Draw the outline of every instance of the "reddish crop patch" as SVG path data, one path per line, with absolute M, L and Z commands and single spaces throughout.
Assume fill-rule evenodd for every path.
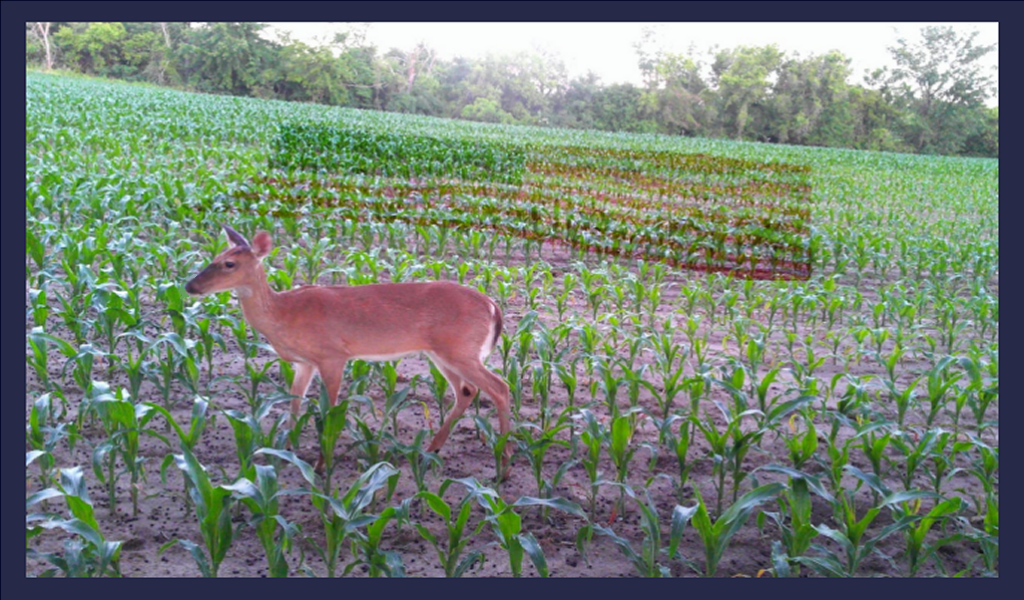
M 382 178 L 372 181 L 309 171 L 275 175 L 255 180 L 252 190 L 235 192 L 237 197 L 250 201 L 266 200 L 328 208 L 351 221 L 381 221 L 494 232 L 590 253 L 656 261 L 687 270 L 728 273 L 751 279 L 806 279 L 810 276 L 809 207 L 811 192 L 807 167 L 709 156 L 567 147 L 535 150 L 526 162 L 527 174 L 522 185 L 442 179 L 411 180 Z M 276 209 L 275 214 L 289 213 L 289 209 Z

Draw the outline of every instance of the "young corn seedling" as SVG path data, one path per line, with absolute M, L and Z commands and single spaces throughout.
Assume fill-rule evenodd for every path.
M 893 431 L 886 431 L 884 435 L 876 436 L 874 431 L 888 429 L 889 423 L 873 423 L 863 426 L 854 437 L 860 440 L 860 449 L 871 464 L 875 476 L 882 480 L 886 472 L 883 467 L 883 462 L 886 458 L 886 450 L 890 444 L 893 436 Z M 880 499 L 876 495 L 875 502 Z
M 47 393 L 42 395 L 34 401 L 29 416 L 28 424 L 26 428 L 26 439 L 32 450 L 27 454 L 26 467 L 32 462 L 38 460 L 40 471 L 40 480 L 43 487 L 49 486 L 52 480 L 53 469 L 55 465 L 54 452 L 61 441 L 71 436 L 75 435 L 73 426 L 62 422 L 48 426 L 47 422 L 53 422 L 52 413 L 51 395 Z
M 575 357 L 567 364 L 563 361 L 559 361 L 555 366 L 556 373 L 566 389 L 567 393 L 567 406 L 564 413 L 571 415 L 576 412 L 575 401 L 575 397 L 578 383 L 576 369 L 579 358 Z M 576 443 L 575 439 L 576 431 L 574 422 L 571 418 L 569 423 L 570 431 L 570 447 L 575 451 Z
M 231 382 L 242 394 L 250 408 L 251 411 L 255 412 L 260 402 L 261 395 L 259 389 L 262 384 L 269 383 L 273 383 L 272 379 L 269 373 L 274 364 L 277 360 L 265 361 L 262 365 L 258 365 L 251 361 L 244 362 L 245 377 L 241 376 L 231 377 Z
M 203 542 L 201 546 L 189 540 L 175 539 L 160 547 L 161 554 L 175 544 L 182 546 L 192 555 L 203 577 L 217 577 L 221 563 L 234 540 L 235 532 L 232 526 L 231 517 L 232 491 L 224 486 L 214 486 L 207 475 L 205 467 L 201 465 L 188 448 L 182 444 L 182 454 L 174 456 L 175 463 L 191 484 L 188 490 L 193 504 Z
M 255 483 L 244 476 L 231 485 L 223 487 L 235 494 L 235 498 L 243 503 L 249 510 L 252 516 L 247 523 L 255 529 L 258 538 L 264 550 L 268 566 L 268 572 L 271 577 L 287 577 L 289 570 L 287 555 L 295 538 L 300 532 L 299 526 L 288 521 L 279 511 L 278 498 L 285 492 L 278 487 L 277 472 L 273 466 L 254 465 Z
M 538 366 L 534 366 L 531 378 L 534 398 L 538 401 L 539 407 L 539 416 L 540 426 L 542 430 L 546 430 L 552 417 L 549 401 L 552 384 L 552 364 L 549 360 Z
M 352 552 L 354 556 L 358 550 L 361 556 L 361 560 L 354 560 L 346 569 L 346 574 L 353 567 L 360 563 L 366 567 L 369 577 L 374 578 L 384 575 L 390 578 L 405 577 L 405 570 L 400 553 L 393 551 L 386 551 L 381 549 L 381 543 L 384 529 L 390 522 L 395 521 L 399 527 L 408 520 L 409 506 L 412 499 L 408 499 L 398 506 L 389 506 L 367 523 L 364 532 L 357 528 L 352 534 Z
M 522 531 L 521 517 L 513 509 L 518 507 L 537 506 L 544 506 L 558 509 L 581 518 L 586 518 L 581 508 L 574 503 L 559 498 L 545 499 L 522 497 L 509 506 L 495 490 L 481 485 L 473 478 L 454 480 L 468 489 L 467 500 L 474 497 L 487 515 L 484 521 L 490 523 L 498 544 L 508 555 L 512 576 L 518 578 L 522 572 L 522 561 L 524 554 L 528 556 L 541 577 L 548 577 L 548 570 L 546 560 L 542 548 L 532 533 Z
M 51 347 L 57 347 L 66 358 L 72 358 L 76 353 L 74 347 L 66 341 L 46 333 L 41 325 L 33 328 L 27 337 L 27 341 L 31 349 L 31 354 L 26 357 L 27 363 L 32 366 L 45 391 L 51 391 L 56 388 L 49 376 L 49 359 Z
M 612 418 L 608 441 L 608 453 L 616 469 L 616 482 L 620 488 L 619 500 L 616 506 L 615 514 L 621 514 L 625 507 L 625 486 L 630 464 L 634 455 L 640 446 L 632 443 L 636 428 L 636 421 L 635 412 L 631 411 Z
M 649 366 L 645 364 L 634 370 L 631 366 L 625 364 L 625 361 L 618 361 L 623 373 L 622 380 L 625 380 L 627 387 L 627 393 L 630 404 L 630 410 L 639 409 L 639 399 L 641 387 L 648 383 L 644 378 L 644 374 Z
M 730 473 L 732 480 L 733 502 L 737 500 L 739 487 L 748 474 L 743 471 L 743 461 L 752 446 L 757 446 L 766 429 L 758 426 L 748 431 L 743 431 L 742 422 L 745 417 L 758 415 L 758 411 L 754 409 L 737 413 L 716 402 L 726 422 L 726 429 L 720 433 L 710 419 L 706 427 L 702 419 L 697 424 L 712 448 L 714 464 L 713 470 L 717 475 L 717 495 L 716 514 L 721 514 L 725 490 L 724 486 L 726 473 Z M 769 414 L 769 424 L 780 418 L 776 413 L 783 407 L 776 407 L 776 410 Z
M 398 436 L 398 413 L 412 401 L 411 395 L 417 388 L 419 381 L 419 375 L 414 376 L 409 385 L 397 390 L 397 375 L 396 364 L 388 362 L 379 365 L 384 379 L 384 414 L 390 421 L 392 434 Z
M 178 374 L 183 372 L 189 374 L 188 379 L 192 379 L 192 373 L 198 380 L 198 373 L 191 355 L 191 350 L 195 345 L 196 341 L 183 339 L 178 333 L 168 332 L 155 339 L 146 350 L 146 354 L 153 354 L 161 345 L 165 346 L 165 355 L 157 360 L 155 368 L 150 372 L 151 382 L 158 388 L 163 400 L 163 405 L 171 411 L 177 403 L 177 399 L 172 402 L 173 383 L 179 379 Z
M 230 409 L 223 412 L 232 428 L 239 465 L 238 479 L 243 477 L 252 481 L 257 477 L 254 460 L 256 450 L 263 447 L 283 448 L 287 439 L 287 430 L 285 425 L 288 415 L 283 413 L 274 421 L 268 431 L 264 431 L 262 423 L 274 405 L 286 401 L 285 397 L 267 398 L 251 413 Z
M 417 493 L 416 498 L 423 500 L 429 508 L 443 520 L 448 538 L 444 544 L 424 526 L 417 523 L 415 527 L 421 536 L 434 547 L 446 577 L 460 577 L 469 571 L 476 563 L 484 560 L 484 553 L 480 550 L 475 550 L 463 556 L 466 547 L 473 537 L 477 536 L 486 524 L 487 520 L 481 520 L 475 529 L 468 534 L 467 524 L 472 508 L 472 497 L 468 495 L 456 505 L 457 515 L 450 505 L 443 500 L 441 496 L 453 480 L 448 479 L 442 484 L 440 495 L 424 490 Z
M 340 399 L 333 407 L 324 386 L 320 386 L 321 392 L 313 416 L 323 463 L 323 493 L 329 497 L 332 493 L 332 476 L 336 466 L 335 449 L 342 433 L 346 430 L 349 407 L 349 399 Z M 368 428 L 365 424 L 359 421 L 365 435 Z M 373 457 L 380 445 L 374 444 Z
M 440 422 L 444 422 L 446 415 L 446 411 L 447 407 L 445 403 L 445 397 L 448 387 L 448 381 L 437 367 L 430 361 L 430 369 L 432 381 L 431 387 L 438 409 Z
M 513 431 L 502 434 L 495 432 L 488 419 L 480 416 L 474 416 L 473 419 L 478 431 L 488 447 L 491 450 L 495 460 L 495 484 L 499 485 L 505 480 L 507 473 L 505 466 L 506 461 L 512 456 L 511 446 L 507 446 L 512 440 Z
M 396 440 L 391 440 L 391 446 L 395 452 L 402 455 L 406 459 L 417 488 L 417 492 L 427 491 L 426 477 L 431 468 L 441 468 L 442 460 L 437 453 L 426 451 L 423 443 L 431 431 L 427 429 L 420 429 L 410 445 L 401 444 Z
M 644 535 L 639 553 L 634 549 L 629 541 L 617 535 L 609 528 L 596 524 L 590 524 L 581 529 L 578 540 L 589 539 L 593 531 L 610 538 L 629 561 L 641 577 L 671 577 L 670 568 L 659 561 L 664 555 L 669 562 L 678 556 L 678 548 L 687 523 L 697 511 L 697 506 L 687 508 L 677 505 L 673 508 L 670 530 L 669 543 L 667 547 L 662 546 L 661 528 L 656 507 L 650 497 L 649 492 L 645 490 L 645 501 L 641 501 L 629 486 L 623 486 L 627 494 L 636 501 L 640 511 L 641 522 L 640 527 Z M 584 545 L 580 543 L 581 551 Z
M 385 427 L 375 427 L 364 418 L 361 412 L 354 410 L 350 414 L 352 425 L 350 429 L 353 440 L 352 446 L 357 452 L 357 462 L 363 470 L 374 464 L 384 461 L 384 457 L 388 448 L 385 441 L 390 435 Z M 361 395 L 351 396 L 350 401 L 361 402 L 375 417 L 377 410 L 371 398 Z M 378 423 L 382 420 L 377 416 Z
M 916 388 L 918 382 L 923 377 L 918 377 L 907 386 L 904 390 L 900 391 L 892 381 L 888 380 L 882 381 L 889 393 L 890 398 L 896 406 L 897 418 L 897 426 L 903 428 L 907 413 L 915 409 L 919 403 L 917 399 L 918 394 Z
M 989 407 L 998 399 L 998 352 L 993 352 L 991 361 L 987 363 L 983 362 L 978 352 L 971 351 L 970 355 L 959 359 L 961 367 L 968 373 L 969 383 L 965 391 L 967 396 L 967 403 L 973 412 L 978 429 L 984 429 L 995 424 L 986 422 L 985 418 Z M 960 423 L 958 417 L 956 423 Z
M 102 534 L 88 495 L 87 487 L 81 467 L 60 470 L 59 479 L 53 488 L 47 488 L 26 498 L 26 510 L 42 501 L 63 496 L 70 514 L 66 519 L 50 513 L 33 513 L 26 515 L 26 544 L 45 530 L 60 529 L 77 537 L 65 541 L 63 555 L 56 553 L 42 553 L 32 548 L 27 548 L 27 555 L 31 558 L 41 558 L 53 565 L 68 577 L 100 577 L 105 576 L 120 577 L 120 554 L 122 541 L 108 541 Z M 56 570 L 44 571 L 43 576 L 52 576 L 56 574 Z
M 998 576 L 999 534 L 999 522 L 998 495 L 992 492 L 987 492 L 985 498 L 985 511 L 982 517 L 982 529 L 971 535 L 978 541 L 982 551 L 982 559 L 987 576 Z
M 770 518 L 779 529 L 782 535 L 781 541 L 777 540 L 772 542 L 772 560 L 776 576 L 781 577 L 799 576 L 799 563 L 796 559 L 804 555 L 810 549 L 811 541 L 819 535 L 812 522 L 812 508 L 810 494 L 811 487 L 830 502 L 833 498 L 827 494 L 816 479 L 801 472 L 785 469 L 789 475 L 788 484 L 777 498 L 779 512 L 763 511 L 757 515 L 757 527 L 764 533 L 765 518 Z
M 963 373 L 953 373 L 950 368 L 957 360 L 952 356 L 945 356 L 936 362 L 926 374 L 927 378 L 927 399 L 929 407 L 925 425 L 930 428 L 939 414 L 948 404 L 951 388 L 955 389 L 955 384 L 963 377 Z
M 738 499 L 712 523 L 706 506 L 698 488 L 693 489 L 698 501 L 691 519 L 691 523 L 697 532 L 704 546 L 705 561 L 703 575 L 712 578 L 716 573 L 722 556 L 732 537 L 745 523 L 756 506 L 775 497 L 785 489 L 782 483 L 772 483 L 754 489 Z M 701 572 L 696 563 L 683 559 L 684 563 L 696 572 Z
M 95 406 L 106 431 L 107 439 L 94 449 L 92 459 L 93 469 L 99 480 L 107 486 L 111 513 L 115 512 L 117 503 L 116 492 L 117 482 L 123 474 L 128 474 L 130 479 L 129 486 L 133 516 L 138 516 L 138 500 L 140 489 L 145 483 L 144 456 L 140 456 L 140 441 L 143 435 L 149 435 L 170 446 L 169 442 L 161 435 L 147 428 L 149 421 L 159 413 L 145 403 L 136 405 L 124 397 L 123 390 L 119 389 L 114 396 L 106 395 L 97 401 Z M 116 462 L 119 457 L 124 466 L 122 471 L 116 472 Z
M 858 519 L 852 493 L 844 490 L 833 504 L 834 518 L 841 527 L 837 530 L 823 524 L 814 526 L 819 534 L 836 542 L 842 550 L 842 556 L 833 551 L 818 544 L 812 544 L 811 548 L 817 552 L 817 556 L 801 556 L 794 559 L 799 563 L 809 567 L 821 575 L 833 577 L 852 577 L 856 574 L 863 560 L 874 552 L 885 558 L 876 548 L 877 544 L 889 536 L 910 526 L 916 517 L 906 516 L 886 526 L 873 537 L 867 537 L 865 532 L 881 510 L 881 505 L 868 510 L 863 517 Z M 852 467 L 848 470 L 856 475 L 859 471 Z
M 599 465 L 601 450 L 610 434 L 601 423 L 599 419 L 589 409 L 581 409 L 577 418 L 585 421 L 580 433 L 580 439 L 583 444 L 584 452 L 579 456 L 590 481 L 590 493 L 589 514 L 593 519 L 596 515 L 596 501 L 600 485 L 602 483 Z
M 332 578 L 337 575 L 341 550 L 346 542 L 354 539 L 358 529 L 375 521 L 377 517 L 365 512 L 374 500 L 378 491 L 386 487 L 393 489 L 400 472 L 388 463 L 378 463 L 372 466 L 356 479 L 345 494 L 339 497 L 337 490 L 329 495 L 324 493 L 321 483 L 312 466 L 288 451 L 264 448 L 257 451 L 257 454 L 266 454 L 286 461 L 297 467 L 309 486 L 308 492 L 324 526 L 325 542 L 323 546 L 313 543 L 315 550 L 325 564 L 327 576 Z M 342 575 L 350 573 L 361 561 L 357 557 L 345 567 Z M 307 574 L 312 574 L 307 567 Z
M 976 477 L 987 494 L 995 493 L 995 483 L 997 483 L 997 474 L 999 466 L 999 448 L 990 446 L 971 434 L 969 442 L 956 442 L 955 451 L 974 450 L 976 454 L 972 460 L 968 472 Z M 978 506 L 978 513 L 983 512 Z
M 915 488 L 913 480 L 919 469 L 923 467 L 926 461 L 944 448 L 948 444 L 949 433 L 939 429 L 930 429 L 922 433 L 915 429 L 899 431 L 890 438 L 890 445 L 902 455 L 903 469 L 900 475 L 904 489 L 908 491 Z M 940 485 L 942 473 L 937 474 Z
M 915 577 L 920 569 L 928 560 L 932 560 L 939 572 L 945 575 L 946 571 L 939 556 L 939 548 L 968 537 L 961 533 L 943 534 L 941 538 L 930 543 L 925 540 L 937 523 L 945 533 L 947 523 L 960 513 L 964 507 L 964 501 L 957 496 L 948 499 L 936 502 L 934 506 L 923 515 L 919 514 L 921 502 L 920 498 L 913 501 L 895 499 L 887 501 L 882 505 L 892 508 L 894 517 L 898 521 L 909 515 L 915 519 L 903 532 L 906 545 L 906 555 L 908 563 L 908 576 Z
M 602 391 L 609 410 L 609 415 L 614 418 L 620 414 L 620 410 L 617 404 L 617 394 L 619 389 L 625 378 L 624 376 L 616 377 L 614 373 L 614 369 L 608 360 L 598 358 L 595 365 L 599 378 L 596 383 Z
M 120 367 L 127 379 L 129 395 L 133 398 L 139 398 L 142 384 L 149 376 L 152 366 L 147 357 L 146 347 L 153 341 L 140 331 L 134 330 L 122 333 L 117 337 L 133 337 L 136 343 L 126 342 L 127 349 L 118 359 Z
M 784 438 L 788 451 L 790 461 L 795 469 L 799 471 L 814 456 L 819 444 L 817 433 L 812 420 L 805 418 L 806 426 L 806 430 L 801 434 L 797 434 L 796 429 L 795 420 L 797 415 L 793 414 L 789 421 L 789 425 L 792 435 Z

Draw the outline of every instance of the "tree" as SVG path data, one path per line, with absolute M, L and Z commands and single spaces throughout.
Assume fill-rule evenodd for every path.
M 52 70 L 54 65 L 54 57 L 50 38 L 51 22 L 29 22 L 27 25 L 27 36 L 30 46 L 27 50 L 27 56 L 31 56 L 33 52 L 31 46 L 33 40 L 37 40 L 43 47 L 45 54 L 45 60 L 44 65 L 46 70 Z
M 920 40 L 913 43 L 902 37 L 888 49 L 896 63 L 896 67 L 883 75 L 896 100 L 901 101 L 908 110 L 908 117 L 903 124 L 907 139 L 918 152 L 948 154 L 957 152 L 969 136 L 978 134 L 985 126 L 984 102 L 993 96 L 996 90 L 995 78 L 981 65 L 981 59 L 996 49 L 996 44 L 979 45 L 974 42 L 979 33 L 975 31 L 960 36 L 952 26 L 929 26 L 922 28 Z
M 230 23 L 216 22 L 203 25 L 187 31 L 186 40 L 179 48 L 178 52 L 183 66 L 181 72 L 189 85 L 204 91 L 228 93 L 236 95 L 249 95 L 274 52 L 273 44 L 258 35 L 265 25 L 258 23 Z
M 64 56 L 66 65 L 82 73 L 102 75 L 108 75 L 109 65 L 118 65 L 122 59 L 122 42 L 128 36 L 123 23 L 77 23 L 62 27 L 52 35 L 53 44 L 58 47 Z
M 769 105 L 767 124 L 763 124 L 764 133 L 770 140 L 782 143 L 840 146 L 851 142 L 853 130 L 848 100 L 849 92 L 848 78 L 850 60 L 836 50 L 823 55 L 802 59 L 798 56 L 784 61 L 779 68 Z
M 717 79 L 717 95 L 721 113 L 727 120 L 726 127 L 737 140 L 744 139 L 745 128 L 751 119 L 750 111 L 752 106 L 760 109 L 768 93 L 771 78 L 781 62 L 783 55 L 774 44 L 763 47 L 755 47 L 741 46 L 737 48 L 719 51 L 715 56 L 712 71 Z
M 502 109 L 497 102 L 489 98 L 481 97 L 476 99 L 473 103 L 464 107 L 461 112 L 461 117 L 465 119 L 477 121 L 508 124 L 514 122 L 514 118 Z
M 612 131 L 641 132 L 653 132 L 657 125 L 652 121 L 644 120 L 640 112 L 640 103 L 642 91 L 631 83 L 612 84 L 604 89 L 599 95 L 594 109 L 597 119 L 597 128 Z
M 552 105 L 552 125 L 558 127 L 564 127 L 584 129 L 592 129 L 597 127 L 594 109 L 597 97 L 601 94 L 602 88 L 599 80 L 599 76 L 589 70 L 586 75 L 572 79 L 569 83 L 564 93 L 555 98 Z
M 979 132 L 970 136 L 965 140 L 962 154 L 969 156 L 991 157 L 998 158 L 999 154 L 999 146 L 998 142 L 999 124 L 998 107 L 992 107 L 983 110 L 985 121 L 983 129 Z

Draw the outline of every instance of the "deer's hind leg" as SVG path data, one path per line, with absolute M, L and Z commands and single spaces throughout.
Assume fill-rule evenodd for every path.
M 507 383 L 487 368 L 478 356 L 468 357 L 447 357 L 441 360 L 447 368 L 459 376 L 463 382 L 484 391 L 494 402 L 498 415 L 500 436 L 509 433 L 511 429 L 511 416 L 510 412 L 509 387 Z M 449 433 L 451 425 L 463 414 L 474 396 L 459 395 L 454 408 L 428 448 L 435 451 L 443 444 Z M 512 451 L 512 445 L 506 444 L 502 468 L 502 473 L 497 474 L 498 478 L 503 479 L 508 477 L 508 464 Z
M 451 427 L 459 419 L 478 392 L 478 388 L 453 370 L 434 353 L 428 351 L 428 357 L 446 378 L 456 397 L 455 404 L 429 445 L 427 451 L 436 452 L 441 448 L 450 434 Z

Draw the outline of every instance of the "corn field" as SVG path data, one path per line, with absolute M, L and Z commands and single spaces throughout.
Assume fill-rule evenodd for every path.
M 27 75 L 26 254 L 26 575 L 33 576 L 590 576 L 909 577 L 998 576 L 998 161 L 495 125 L 211 95 L 31 72 Z M 383 362 L 350 361 L 336 407 L 314 383 L 295 427 L 288 422 L 292 368 L 249 326 L 230 292 L 191 298 L 183 284 L 228 245 L 222 224 L 249 236 L 265 229 L 277 244 L 263 263 L 273 288 L 446 280 L 476 288 L 501 306 L 505 328 L 487 366 L 511 386 L 513 430 L 499 436 L 489 397 L 477 397 L 438 454 L 424 450 L 454 398 L 442 373 L 421 356 Z M 495 479 L 506 450 L 512 455 L 509 479 Z M 323 447 L 323 472 L 313 469 Z

